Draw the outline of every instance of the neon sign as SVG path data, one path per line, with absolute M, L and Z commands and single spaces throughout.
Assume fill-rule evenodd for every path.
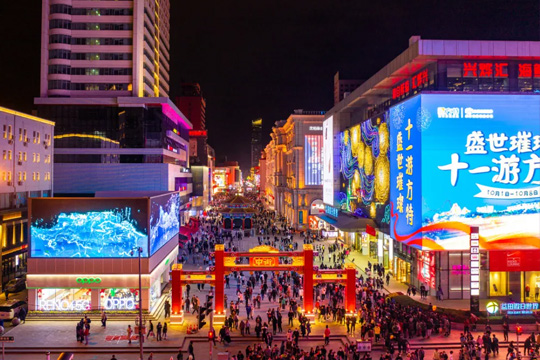
M 496 77 L 508 77 L 508 63 L 498 63 L 476 62 L 463 62 L 463 76 L 466 77 L 483 77 L 481 78 L 493 77 L 493 75 Z
M 325 205 L 325 213 L 333 217 L 337 218 L 339 214 L 339 213 L 338 209 L 328 205 Z
M 125 299 L 121 299 L 114 298 L 110 299 L 106 299 L 104 308 L 107 310 L 134 310 L 135 308 L 135 299 L 131 298 Z
M 95 277 L 90 278 L 84 277 L 85 278 L 80 277 L 76 279 L 76 282 L 80 284 L 89 284 L 94 283 L 98 284 L 102 282 L 101 278 L 98 277 L 94 278 Z
M 53 310 L 62 311 L 83 311 L 91 309 L 91 304 L 90 300 L 75 300 L 71 301 L 65 300 L 41 300 L 39 303 L 40 310 L 45 311 L 55 311 Z
M 278 262 L 278 258 L 272 257 L 251 257 L 250 260 L 250 266 L 259 267 L 274 267 L 279 265 Z
M 535 311 L 539 310 L 540 308 L 540 304 L 538 303 L 502 303 L 500 307 L 501 311 L 506 311 L 508 315 L 521 315 L 532 314 L 534 310 Z
M 399 98 L 410 93 L 411 90 L 415 90 L 429 85 L 429 73 L 428 69 L 424 69 L 410 78 L 398 85 L 392 89 L 392 99 L 394 100 Z

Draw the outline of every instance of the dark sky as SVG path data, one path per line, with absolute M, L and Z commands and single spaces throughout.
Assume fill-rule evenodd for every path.
M 368 78 L 408 47 L 408 38 L 413 35 L 436 39 L 538 40 L 540 33 L 540 0 L 386 0 L 358 0 L 354 1 L 336 0 L 248 0 L 171 0 L 171 98 L 178 94 L 180 81 L 199 82 L 207 101 L 207 126 L 211 143 L 218 157 L 226 155 L 229 160 L 238 160 L 245 171 L 249 165 L 250 120 L 263 117 L 266 144 L 269 139 L 268 133 L 276 120 L 285 119 L 294 109 L 327 110 L 333 106 L 333 76 L 338 69 L 341 74 L 353 78 Z M 0 33 L 2 37 L 0 57 L 0 105 L 27 112 L 31 111 L 33 98 L 39 95 L 39 81 L 41 0 L 24 1 L 0 1 Z

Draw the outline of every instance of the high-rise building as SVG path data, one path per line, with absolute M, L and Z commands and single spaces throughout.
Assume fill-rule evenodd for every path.
M 75 195 L 94 193 L 98 191 L 180 191 L 183 207 L 188 203 L 192 185 L 189 163 L 189 130 L 193 129 L 190 122 L 168 97 L 169 87 L 169 0 L 97 1 L 65 0 L 43 0 L 41 91 L 35 102 L 39 115 L 56 122 L 55 135 L 55 155 L 54 190 L 56 194 Z
M 259 165 L 259 161 L 261 153 L 263 149 L 262 138 L 262 118 L 258 118 L 260 119 L 252 120 L 252 124 L 251 147 L 251 169 Z
M 181 85 L 182 91 L 182 95 L 176 98 L 175 103 L 182 113 L 187 116 L 187 117 L 193 125 L 193 130 L 206 130 L 205 123 L 206 101 L 203 97 L 199 83 L 184 83 Z
M 43 0 L 42 18 L 41 90 L 40 97 L 123 97 L 127 96 L 146 97 L 167 97 L 169 93 L 169 0 L 99 1 L 92 2 L 79 0 Z

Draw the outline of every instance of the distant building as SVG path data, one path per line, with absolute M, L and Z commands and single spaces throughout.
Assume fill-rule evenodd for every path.
M 2 253 L 2 286 L 12 278 L 26 272 L 28 239 L 27 221 L 28 217 L 28 197 L 52 197 L 53 149 L 54 123 L 50 121 L 4 108 L 0 108 L 0 126 L 2 133 L 0 140 L 0 151 L 2 152 L 0 177 L 0 241 Z
M 260 118 L 252 121 L 251 138 L 251 163 L 250 167 L 254 167 L 258 166 L 260 155 L 263 148 L 262 143 L 262 119 Z
M 182 95 L 176 98 L 175 103 L 180 110 L 190 121 L 193 125 L 193 130 L 206 130 L 205 122 L 206 102 L 202 95 L 199 83 L 184 83 L 181 85 L 182 91 Z
M 334 105 L 335 105 L 344 99 L 347 95 L 351 93 L 357 88 L 364 82 L 363 80 L 351 79 L 340 79 L 340 75 L 338 70 L 334 77 Z

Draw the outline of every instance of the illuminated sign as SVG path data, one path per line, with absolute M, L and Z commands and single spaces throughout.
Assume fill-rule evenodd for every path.
M 505 311 L 509 315 L 524 315 L 531 314 L 535 311 L 538 311 L 540 308 L 540 303 L 501 303 L 500 308 L 501 311 Z
M 471 311 L 477 313 L 480 309 L 473 309 L 473 303 L 475 307 L 479 300 L 480 278 L 480 274 L 479 243 L 479 231 L 478 227 L 471 227 L 470 230 L 470 284 L 471 306 Z
M 410 91 L 419 89 L 429 85 L 429 73 L 428 69 L 424 69 L 405 81 L 399 84 L 392 89 L 392 99 L 397 99 L 403 96 L 409 95 Z
M 76 277 L 76 282 L 80 284 L 90 284 L 94 283 L 97 284 L 101 283 L 101 278 L 97 277 L 89 277 L 91 278 L 85 277 L 78 277 L 77 279 Z
M 489 314 L 494 315 L 498 313 L 499 311 L 499 305 L 497 302 L 493 301 L 486 303 L 486 310 Z
M 320 199 L 316 199 L 312 201 L 310 209 L 310 213 L 311 215 L 322 214 L 325 212 L 325 206 L 322 200 Z
M 309 126 L 309 131 L 322 131 L 323 129 L 323 127 L 321 126 Z
M 135 299 L 133 298 L 121 299 L 123 298 L 110 298 L 112 299 L 107 299 L 105 300 L 105 304 L 104 306 L 106 310 L 133 310 L 136 308 L 135 303 Z
M 540 64 L 528 63 L 522 63 L 518 64 L 518 76 L 519 78 L 523 78 L 540 77 Z
M 452 267 L 451 274 L 454 275 L 469 275 L 470 273 L 470 269 L 468 265 L 453 265 Z
M 276 257 L 250 257 L 249 262 L 250 262 L 250 266 L 259 267 L 274 267 L 279 265 L 278 258 Z
M 322 231 L 323 237 L 333 238 L 336 238 L 338 235 L 338 231 L 328 231 L 324 230 Z
M 482 78 L 499 77 L 501 78 L 508 77 L 508 63 L 506 62 L 495 63 L 487 62 L 463 62 L 463 77 L 480 77 Z
M 205 130 L 190 130 L 189 132 L 189 136 L 192 137 L 202 137 L 207 136 L 207 131 Z
M 89 300 L 75 300 L 71 301 L 65 300 L 40 300 L 38 305 L 38 309 L 42 311 L 85 311 L 91 309 L 91 304 Z
M 305 135 L 304 160 L 305 165 L 304 174 L 305 185 L 321 185 L 322 183 L 321 177 L 322 167 L 322 142 L 323 138 L 322 135 Z
M 479 226 L 481 238 L 480 248 L 491 250 L 527 250 L 540 249 L 540 230 L 537 225 L 540 208 L 540 97 L 535 95 L 424 94 L 414 97 L 395 106 L 390 109 L 391 135 L 391 179 L 390 196 L 392 207 L 391 233 L 395 239 L 420 249 L 443 250 L 467 250 L 469 246 L 468 226 Z M 484 232 L 483 228 L 492 230 Z
M 333 150 L 333 118 L 332 116 L 323 122 L 323 170 L 322 174 L 323 182 L 323 199 L 324 203 L 329 205 L 333 205 L 334 201 L 334 177 Z
M 338 209 L 328 205 L 325 205 L 325 213 L 330 216 L 336 218 L 339 216 L 339 211 Z
M 429 252 L 421 251 L 417 260 L 418 278 L 420 282 L 424 284 L 433 289 L 436 288 L 436 274 L 435 255 L 433 252 Z

